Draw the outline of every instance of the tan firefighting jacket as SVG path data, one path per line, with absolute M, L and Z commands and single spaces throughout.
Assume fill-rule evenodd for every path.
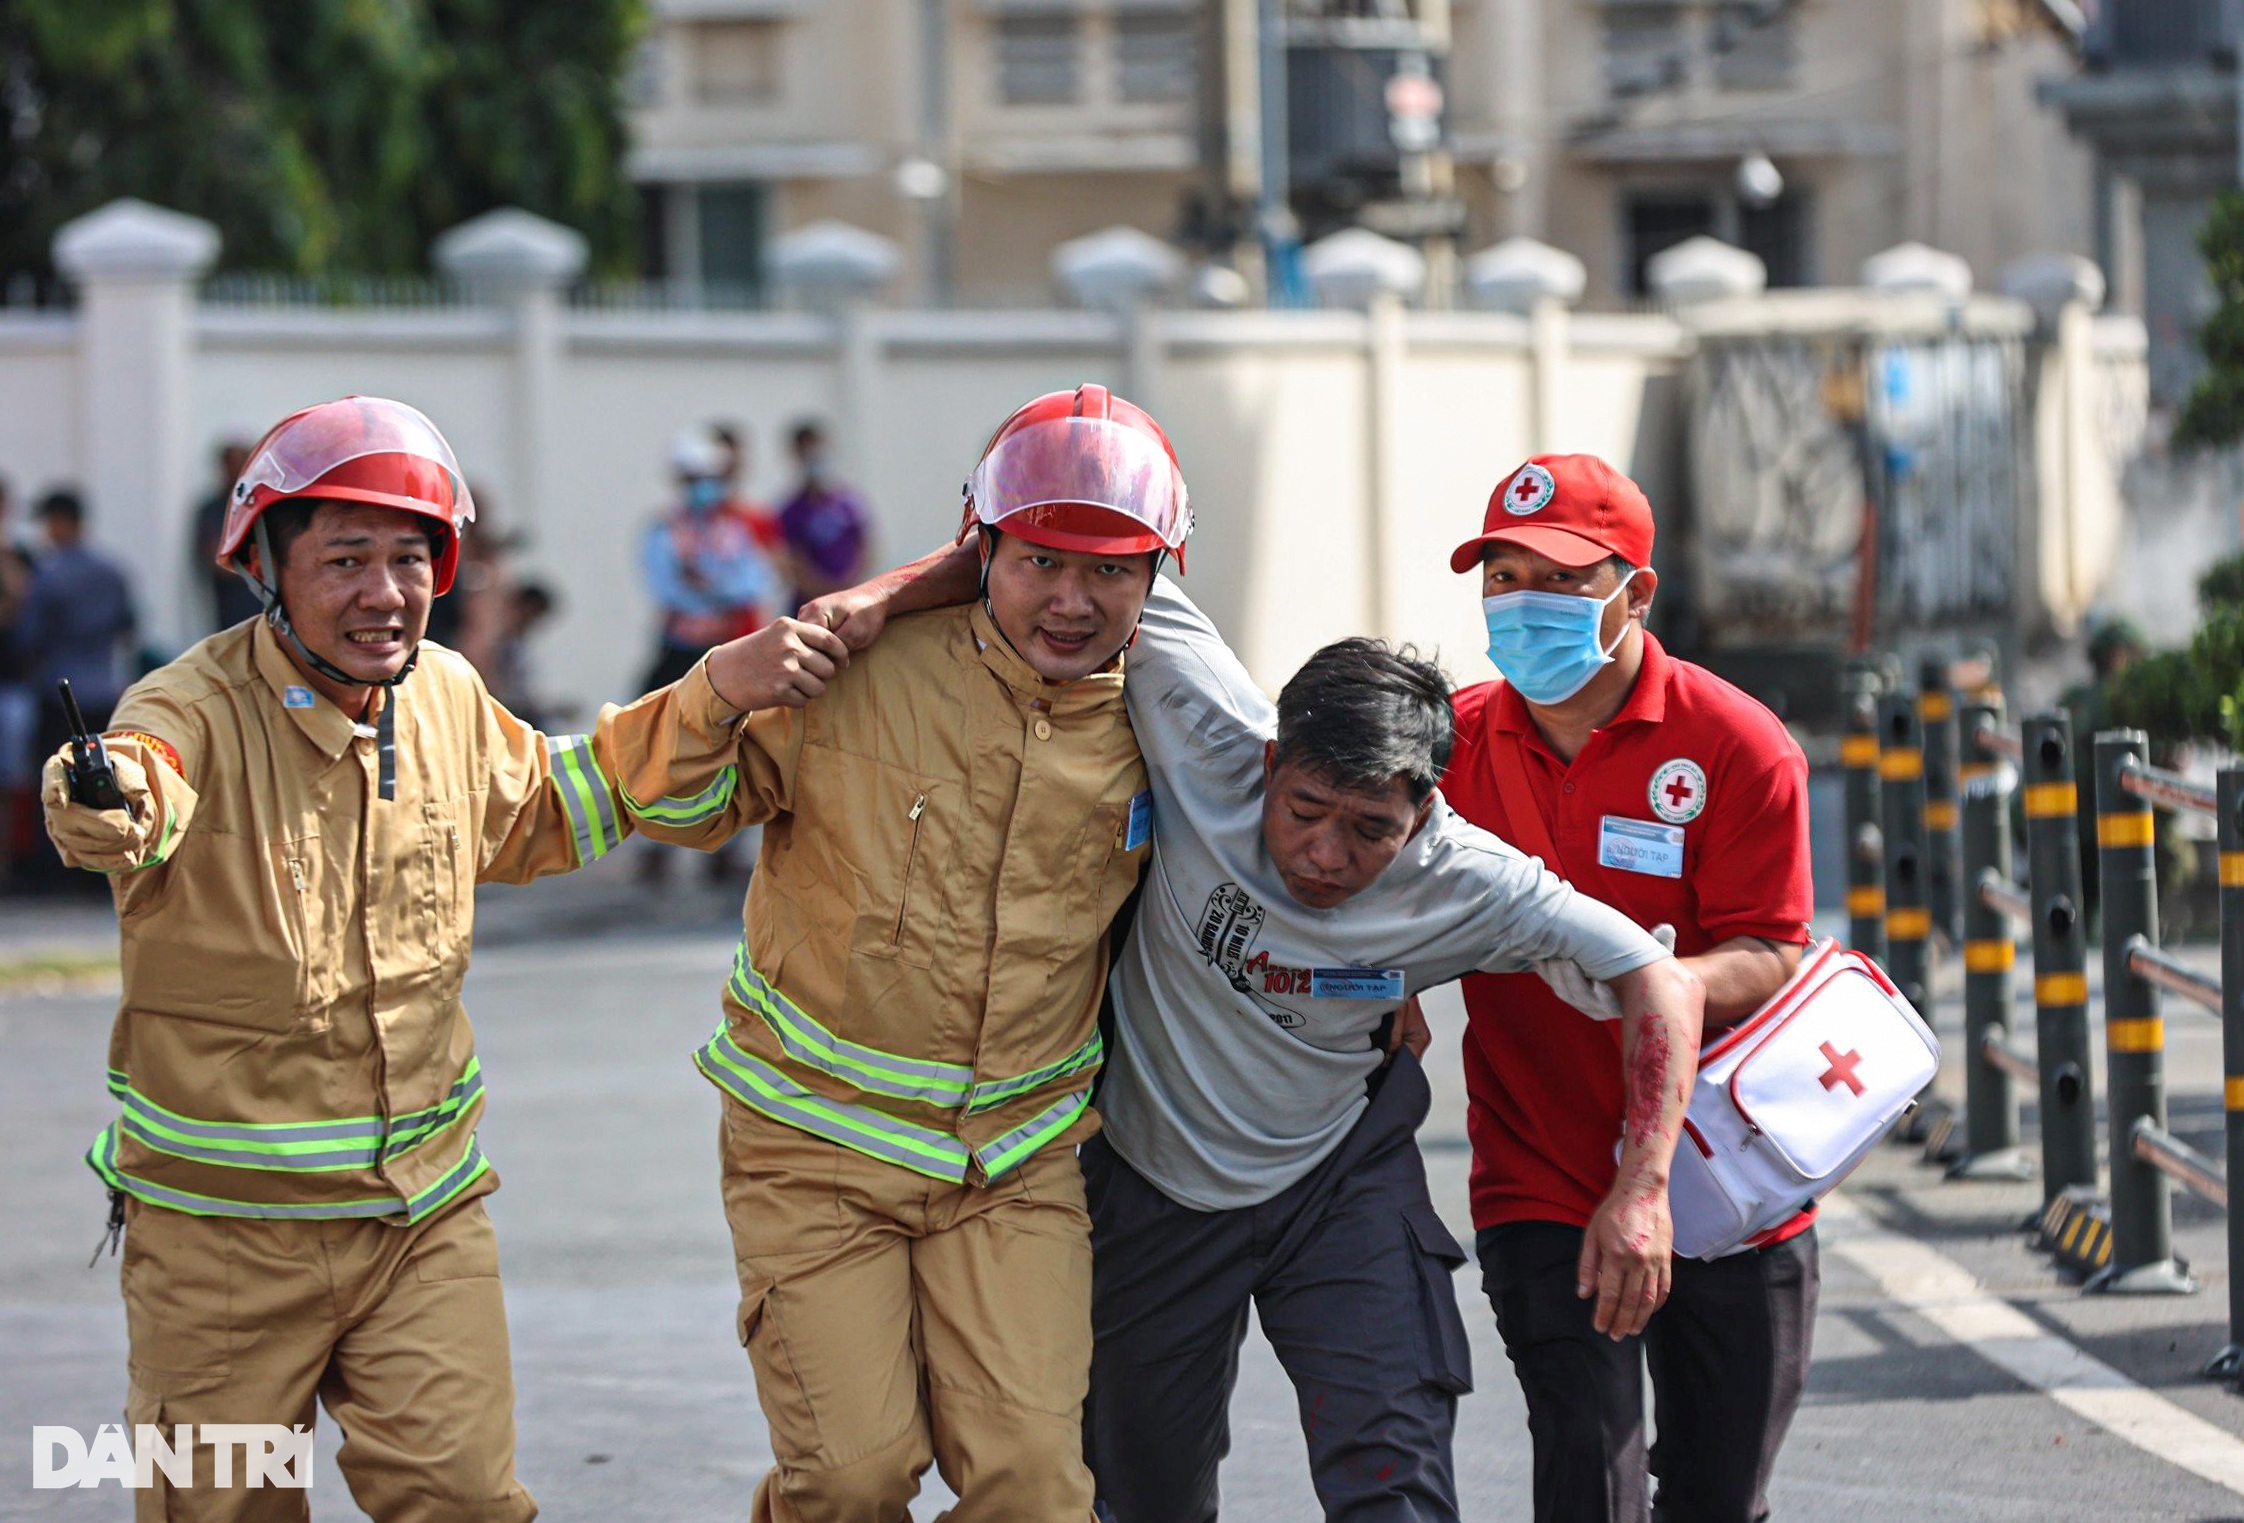
M 1063 685 L 1043 681 L 975 606 L 901 618 L 807 707 L 736 716 L 710 686 L 704 663 L 675 685 L 602 717 L 603 758 L 643 833 L 707 847 L 749 824 L 768 821 L 720 1029 L 696 1062 L 727 1095 L 773 1118 L 936 1179 L 987 1182 L 1053 1141 L 1088 1134 L 1088 1088 L 1103 1055 L 1097 1025 L 1110 922 L 1135 885 L 1150 842 L 1150 801 L 1117 670 Z
M 412 676 L 376 700 L 395 704 L 394 799 L 380 799 L 377 727 L 357 724 L 307 685 L 261 620 L 213 636 L 127 691 L 106 734 L 110 750 L 129 761 L 131 815 L 48 800 L 48 828 L 72 864 L 113 874 L 121 928 L 123 995 L 111 1042 L 109 1083 L 122 1111 L 87 1157 L 109 1186 L 152 1204 L 200 1214 L 276 1218 L 419 1217 L 497 1186 L 475 1139 L 484 1083 L 459 993 L 469 959 L 475 883 L 567 871 L 610 850 L 629 828 L 583 737 L 543 737 L 502 709 L 462 657 L 426 642 Z

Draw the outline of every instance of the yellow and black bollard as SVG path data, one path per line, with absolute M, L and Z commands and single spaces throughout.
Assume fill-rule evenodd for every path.
M 1959 772 L 1964 884 L 1971 887 L 1962 904 L 1965 1037 L 1965 1101 L 1963 1154 L 1950 1171 L 1953 1177 L 1980 1179 L 2023 1179 L 2031 1176 L 2031 1162 L 2019 1145 L 2019 1106 L 2013 1075 L 1988 1057 L 1987 1043 L 2006 1043 L 2012 1006 L 2015 933 L 2009 915 L 1976 890 L 1983 877 L 2008 889 L 2012 880 L 2009 799 L 2013 773 L 1987 740 L 1998 731 L 2002 713 L 1999 693 L 1989 692 L 1964 706 L 1960 726 L 1962 757 Z
M 1961 753 L 1956 698 L 1946 657 L 1927 657 L 1920 663 L 1918 709 L 1924 775 L 1925 869 L 1928 906 L 1932 923 L 1952 949 L 1963 940 L 1963 875 L 1961 859 L 1958 781 Z
M 2230 766 L 2219 771 L 2217 789 L 2219 885 L 2226 1177 L 2232 1181 L 2244 1176 L 2244 767 Z M 2233 1207 L 2227 1214 L 2226 1227 L 2229 1274 L 2229 1332 L 2227 1345 L 2205 1365 L 2205 1375 L 2235 1381 L 2244 1375 L 2244 1276 L 2234 1266 L 2244 1266 L 2244 1218 Z
M 1885 869 L 1887 969 L 1901 993 L 1929 1019 L 1929 939 L 1931 918 L 1926 895 L 1923 754 L 1915 704 L 1905 696 L 1890 694 L 1879 701 L 1881 810 Z
M 2101 908 L 2111 1176 L 2112 1262 L 2089 1281 L 2089 1289 L 2128 1294 L 2185 1294 L 2197 1288 L 2171 1253 L 2171 1184 L 2163 1172 L 2136 1154 L 2135 1125 L 2140 1118 L 2163 1130 L 2166 1120 L 2163 1074 L 2163 1027 L 2158 989 L 2132 970 L 2131 953 L 2137 943 L 2155 947 L 2158 941 L 2154 817 L 2147 802 L 2124 787 L 2124 777 L 2144 762 L 2148 742 L 2141 731 L 2119 730 L 2100 733 L 2095 740 L 2097 834 Z
M 1879 664 L 1864 657 L 1849 662 L 1845 694 L 1846 729 L 1840 744 L 1845 783 L 1846 898 L 1849 946 L 1882 964 L 1886 958 L 1883 834 L 1880 825 L 1880 752 L 1878 701 L 1884 684 Z
M 2091 1038 L 2088 1014 L 2087 956 L 2077 818 L 2074 743 L 2068 715 L 2059 710 L 2029 718 L 2022 728 L 2023 809 L 2027 839 L 2044 1196 L 2045 1207 L 2069 1190 L 2087 1196 L 2098 1189 Z

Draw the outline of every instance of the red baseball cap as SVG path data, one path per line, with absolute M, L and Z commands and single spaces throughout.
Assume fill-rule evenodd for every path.
M 1463 574 L 1480 564 L 1490 543 L 1513 543 L 1567 567 L 1589 566 L 1616 554 L 1638 569 L 1651 563 L 1655 524 L 1647 498 L 1634 482 L 1595 455 L 1537 455 L 1504 479 L 1488 500 L 1482 533 L 1459 546 L 1450 557 L 1453 571 Z

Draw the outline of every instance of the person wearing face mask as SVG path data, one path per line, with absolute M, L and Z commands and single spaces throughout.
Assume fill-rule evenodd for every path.
M 785 589 L 772 561 L 777 536 L 768 519 L 734 497 L 734 483 L 742 466 L 738 441 L 727 442 L 714 428 L 695 427 L 678 434 L 670 448 L 670 464 L 680 492 L 677 506 L 648 528 L 641 561 L 648 590 L 662 617 L 657 650 L 642 685 L 649 690 L 669 685 L 684 675 L 709 649 L 762 628 L 780 606 Z
M 1798 966 L 1812 911 L 1805 756 L 1771 711 L 1703 668 L 1670 656 L 1644 626 L 1657 586 L 1652 508 L 1636 484 L 1595 456 L 1541 456 L 1524 463 L 1491 494 L 1481 532 L 1453 552 L 1453 570 L 1480 573 L 1491 659 L 1503 678 L 1456 694 L 1457 745 L 1440 786 L 1458 813 L 1538 857 L 1576 888 L 1673 937 L 1681 962 L 1705 984 L 1708 1037 L 1764 1004 Z M 1476 974 L 1463 981 L 1469 1020 L 1465 1049 L 1474 1220 L 1484 1285 L 1529 1406 L 1537 1523 L 1749 1523 L 1767 1516 L 1767 1479 L 1804 1388 L 1819 1279 L 1812 1213 L 1804 1213 L 1730 1256 L 1710 1262 L 1676 1258 L 1671 1295 L 1640 1337 L 1615 1340 L 1597 1331 L 1574 1274 L 1584 1226 L 1612 1179 L 1625 1110 L 1623 1060 L 1610 1028 L 1585 1022 L 1541 981 L 1517 974 Z M 1659 1438 L 1646 1461 L 1642 1385 L 1649 1366 Z
M 469 959 L 476 885 L 569 871 L 606 853 L 631 827 L 600 760 L 609 737 L 543 736 L 498 705 L 463 658 L 423 638 L 431 602 L 451 585 L 475 506 L 449 446 L 421 412 L 384 398 L 350 397 L 292 413 L 248 452 L 213 551 L 265 610 L 210 637 L 126 690 L 104 736 L 122 803 L 81 799 L 66 774 L 67 748 L 46 762 L 42 793 L 48 832 L 70 865 L 108 875 L 121 922 L 122 999 L 109 1047 L 108 1086 L 121 1108 L 85 1160 L 109 1191 L 130 1347 L 129 1423 L 195 1427 L 192 1485 L 158 1483 L 135 1494 L 142 1520 L 305 1519 L 305 1492 L 263 1488 L 206 1441 L 208 1423 L 310 1424 L 322 1404 L 345 1434 L 338 1462 L 356 1503 L 378 1523 L 441 1519 L 525 1523 L 538 1509 L 515 1477 L 513 1395 L 495 1235 L 482 1200 L 499 1182 L 478 1141 L 485 1080 L 460 994 Z

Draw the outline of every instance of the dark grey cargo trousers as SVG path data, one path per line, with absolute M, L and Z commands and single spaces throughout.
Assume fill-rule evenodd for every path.
M 1432 1206 L 1415 1134 L 1430 1105 L 1429 1086 L 1416 1058 L 1404 1051 L 1375 1076 L 1370 1106 L 1334 1154 L 1308 1176 L 1261 1206 L 1209 1213 L 1174 1203 L 1098 1137 L 1081 1150 L 1094 1242 L 1093 1360 L 1085 1439 L 1103 1513 L 1114 1523 L 1211 1523 L 1218 1515 L 1217 1467 L 1229 1449 L 1228 1413 L 1250 1304 L 1294 1385 L 1314 1482 L 1326 1519 L 1352 1523 L 1425 1523 L 1458 1518 L 1451 1447 L 1457 1396 L 1471 1389 L 1467 1336 L 1451 1279 L 1465 1255 Z

